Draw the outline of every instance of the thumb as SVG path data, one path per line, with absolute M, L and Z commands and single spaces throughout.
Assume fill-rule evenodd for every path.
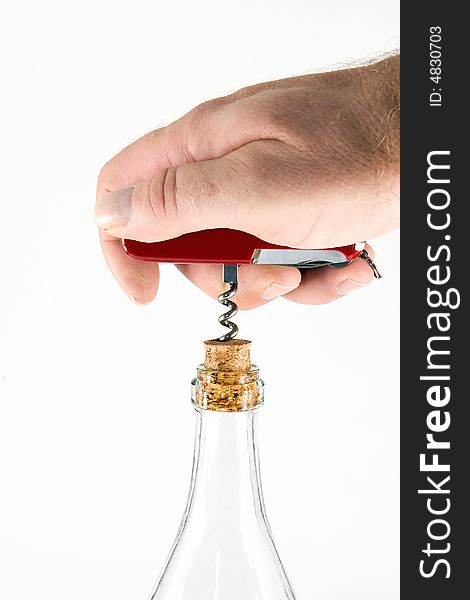
M 217 159 L 196 162 L 160 169 L 148 179 L 138 181 L 134 185 L 107 193 L 98 198 L 94 208 L 95 219 L 100 228 L 115 237 L 125 237 L 141 241 L 160 241 L 202 229 L 222 227 L 242 228 L 250 233 L 256 234 L 256 219 L 249 219 L 255 226 L 250 228 L 246 215 L 255 204 L 259 205 L 260 186 L 255 184 L 256 170 L 250 166 L 256 162 L 246 154 L 256 152 L 255 146 L 268 142 L 259 141 L 247 145 Z M 257 190 L 255 199 L 253 190 Z

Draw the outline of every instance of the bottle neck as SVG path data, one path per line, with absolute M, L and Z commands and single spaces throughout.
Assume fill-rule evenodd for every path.
M 197 422 L 192 481 L 187 507 L 187 515 L 191 514 L 194 528 L 212 526 L 216 523 L 224 523 L 224 529 L 232 523 L 235 529 L 241 522 L 243 530 L 258 523 L 262 528 L 266 527 L 260 480 L 255 426 L 258 408 L 263 403 L 263 383 L 259 378 L 258 368 L 252 364 L 249 355 L 250 342 L 243 340 L 232 340 L 228 342 L 211 341 L 205 342 L 206 348 L 205 362 L 197 368 L 197 377 L 193 380 L 191 397 L 196 410 Z
M 197 419 L 193 476 L 190 499 L 190 511 L 203 511 L 213 516 L 217 514 L 224 515 L 228 510 L 235 519 L 242 512 L 245 519 L 250 514 L 259 516 L 264 512 L 259 474 L 259 470 L 256 435 L 256 409 L 242 412 L 225 412 L 197 409 Z

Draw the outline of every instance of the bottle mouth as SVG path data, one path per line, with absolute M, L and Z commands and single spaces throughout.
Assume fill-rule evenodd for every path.
M 263 401 L 263 383 L 259 377 L 259 368 L 251 363 L 250 352 L 251 341 L 245 340 L 234 340 L 227 341 L 211 340 L 204 342 L 205 348 L 205 362 L 197 367 L 197 375 L 192 384 L 192 401 L 197 409 L 209 410 L 223 412 L 239 412 L 256 409 Z
M 207 370 L 204 365 L 200 365 L 197 370 L 197 376 L 192 381 L 191 399 L 196 409 L 209 410 L 223 412 L 242 412 L 256 409 L 264 403 L 264 383 L 259 377 L 259 369 L 253 364 L 248 371 L 234 372 Z

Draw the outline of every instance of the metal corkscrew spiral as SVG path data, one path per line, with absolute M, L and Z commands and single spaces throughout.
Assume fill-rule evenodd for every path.
M 233 321 L 229 320 L 236 315 L 238 311 L 238 307 L 235 302 L 231 299 L 236 294 L 238 289 L 237 272 L 238 268 L 237 265 L 224 265 L 223 270 L 223 276 L 224 282 L 230 285 L 229 289 L 225 291 L 218 296 L 218 301 L 229 309 L 219 317 L 219 323 L 230 330 L 227 333 L 217 338 L 217 340 L 222 342 L 231 340 L 238 334 L 239 328 Z
M 216 339 L 220 341 L 227 341 L 233 339 L 238 333 L 239 329 L 237 325 L 232 321 L 230 319 L 235 316 L 238 311 L 236 303 L 229 299 L 236 294 L 238 286 L 236 283 L 231 283 L 229 289 L 218 296 L 218 301 L 230 309 L 222 314 L 218 319 L 220 324 L 229 329 L 230 331 Z

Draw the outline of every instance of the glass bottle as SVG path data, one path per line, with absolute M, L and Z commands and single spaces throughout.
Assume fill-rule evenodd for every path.
M 197 376 L 192 383 L 192 400 L 196 410 L 196 430 L 192 476 L 187 504 L 177 536 L 161 575 L 151 596 L 151 600 L 295 600 L 294 594 L 275 547 L 266 515 L 262 493 L 256 436 L 256 421 L 258 409 L 263 401 L 263 384 L 259 377 L 257 366 L 251 365 L 249 350 L 251 342 L 243 340 L 232 340 L 227 342 L 205 341 L 206 353 L 205 363 L 198 368 Z

